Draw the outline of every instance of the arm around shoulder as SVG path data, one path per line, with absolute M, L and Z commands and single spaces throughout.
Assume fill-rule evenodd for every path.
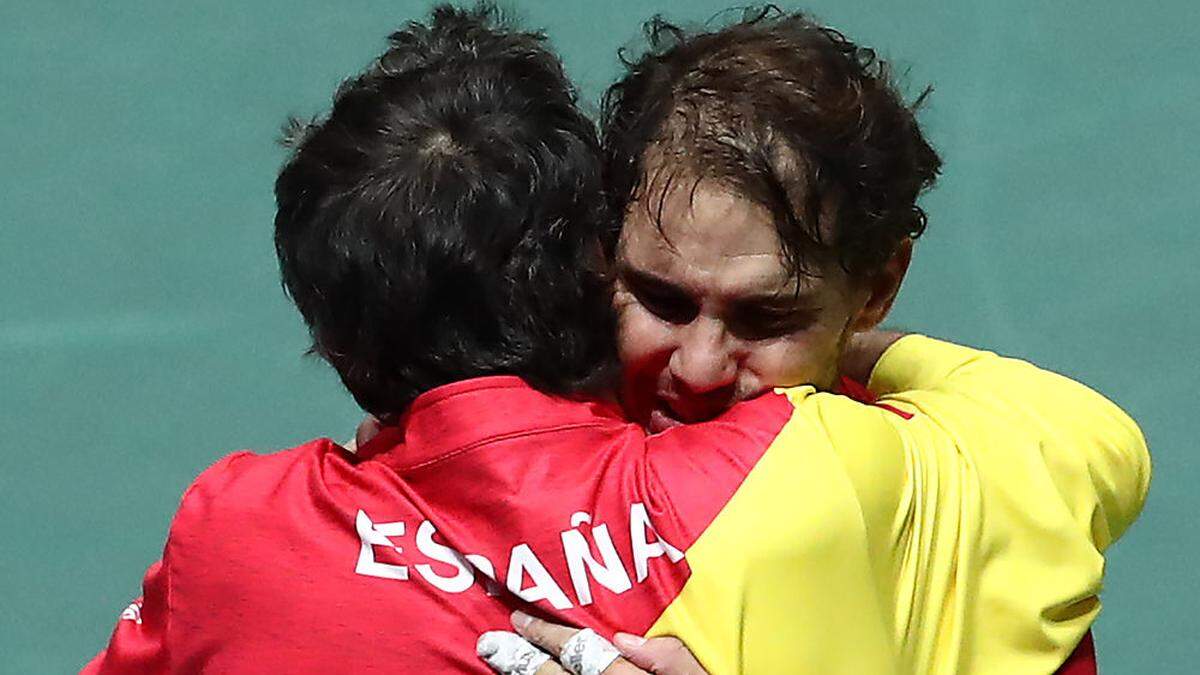
M 1119 406 L 1086 385 L 1020 360 L 912 334 L 897 341 L 886 350 L 871 374 L 870 387 L 891 403 L 941 414 L 960 408 L 978 409 L 1013 429 L 1042 438 L 1042 458 L 1069 502 L 1078 487 L 1094 495 L 1100 518 L 1090 517 L 1095 542 L 1102 551 L 1138 517 L 1149 489 L 1151 466 L 1147 444 L 1140 428 Z

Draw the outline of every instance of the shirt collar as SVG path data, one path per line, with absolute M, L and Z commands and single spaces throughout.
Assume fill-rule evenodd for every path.
M 410 471 L 491 440 L 567 426 L 621 423 L 625 421 L 617 404 L 592 400 L 582 401 L 563 398 L 539 392 L 518 376 L 490 376 L 461 381 L 441 386 L 420 395 L 398 419 L 383 426 L 378 435 L 363 445 L 356 454 L 363 460 L 381 461 L 399 472 Z

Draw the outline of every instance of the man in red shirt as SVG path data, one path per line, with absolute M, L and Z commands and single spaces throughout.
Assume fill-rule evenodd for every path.
M 237 453 L 218 462 L 187 489 L 160 562 L 146 576 L 144 597 L 125 611 L 108 646 L 85 672 L 485 672 L 474 654 L 474 634 L 499 625 L 515 607 L 602 631 L 666 626 L 690 644 L 712 671 L 910 672 L 926 663 L 969 663 L 981 653 L 1028 666 L 1056 665 L 1088 626 L 1088 613 L 1062 612 L 1063 593 L 1087 602 L 1099 587 L 1098 553 L 1134 519 L 1146 487 L 1144 448 L 1135 426 L 1114 406 L 1084 387 L 1018 362 L 922 338 L 881 339 L 865 362 L 887 350 L 873 376 L 889 407 L 865 405 L 803 386 L 743 403 L 714 419 L 649 437 L 605 400 L 614 363 L 611 300 L 595 248 L 603 223 L 597 140 L 560 68 L 535 35 L 495 29 L 482 13 L 438 8 L 430 25 L 414 24 L 392 36 L 392 47 L 368 72 L 342 85 L 328 119 L 297 131 L 297 149 L 277 180 L 276 241 L 284 282 L 311 330 L 315 351 L 332 364 L 359 404 L 385 422 L 380 434 L 353 454 L 324 438 L 272 456 Z M 1006 595 L 995 579 L 1015 562 L 1061 566 L 1055 589 L 1036 588 L 988 635 L 943 629 Z M 1014 490 L 1034 482 L 1050 505 L 1037 530 L 1055 550 L 1050 559 L 1004 517 L 981 523 L 941 515 L 981 510 L 1013 517 Z M 1067 403 L 1089 424 L 1055 424 L 1043 414 Z M 902 597 L 915 578 L 927 578 L 944 593 Z M 914 639 L 896 642 L 899 617 Z M 1020 621 L 1031 609 L 1046 622 Z

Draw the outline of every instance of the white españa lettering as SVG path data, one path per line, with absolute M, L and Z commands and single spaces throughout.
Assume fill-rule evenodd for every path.
M 623 593 L 631 588 L 631 583 L 610 536 L 606 525 L 600 525 L 592 528 L 592 533 L 604 563 L 597 562 L 592 555 L 583 533 L 576 529 L 584 522 L 590 523 L 592 517 L 584 512 L 577 512 L 571 516 L 571 529 L 564 531 L 560 535 L 572 582 L 580 607 L 592 604 L 592 595 L 588 577 L 589 572 L 595 577 L 597 582 L 617 594 Z
M 529 544 L 520 542 L 512 546 L 505 566 L 504 585 L 509 591 L 529 602 L 544 601 L 559 610 L 593 603 L 592 580 L 616 595 L 631 590 L 634 582 L 613 541 L 607 524 L 591 524 L 592 517 L 586 512 L 575 512 L 570 519 L 570 528 L 560 533 L 562 550 L 575 599 L 574 604 Z M 486 593 L 494 596 L 501 590 L 493 561 L 480 554 L 465 554 L 435 540 L 436 528 L 428 519 L 417 524 L 413 545 L 424 561 L 414 560 L 412 566 L 423 580 L 438 590 L 447 593 L 461 593 L 472 587 L 479 575 Z M 396 563 L 409 558 L 400 540 L 407 530 L 405 522 L 373 522 L 363 510 L 356 513 L 355 526 L 361 543 L 355 573 L 365 576 L 402 581 L 409 581 L 409 565 Z M 642 583 L 649 575 L 649 560 L 664 556 L 673 564 L 684 558 L 684 553 L 667 542 L 655 529 L 643 503 L 630 505 L 629 522 L 630 547 L 635 583 Z M 376 558 L 376 547 L 392 550 L 394 563 L 382 562 Z M 430 562 L 440 563 L 441 573 Z
M 659 536 L 652 526 L 647 512 L 643 504 L 637 502 L 631 506 L 630 521 L 630 533 L 636 578 L 639 583 L 645 580 L 648 574 L 648 562 L 650 558 L 661 556 L 665 554 L 672 563 L 678 562 L 684 557 L 684 553 L 672 546 Z M 646 537 L 646 533 L 652 533 L 655 539 L 655 543 L 649 543 Z
M 506 585 L 509 590 L 528 602 L 547 600 L 557 609 L 567 609 L 572 606 L 569 600 L 528 544 L 521 543 L 513 548 L 510 557 Z M 522 588 L 526 574 L 534 582 L 532 587 Z
M 402 549 L 391 541 L 390 537 L 402 536 L 405 531 L 405 522 L 373 523 L 364 511 L 359 510 L 356 517 L 356 529 L 361 542 L 360 551 L 355 572 L 362 575 L 399 580 L 408 580 L 408 571 L 406 566 L 379 563 L 375 558 L 373 546 L 386 546 L 392 548 L 397 554 L 402 553 Z
M 416 564 L 415 568 L 425 580 L 441 590 L 451 593 L 460 593 L 470 587 L 474 581 L 474 573 L 464 556 L 449 547 L 437 543 L 432 539 L 436 528 L 427 520 L 422 522 L 417 531 L 417 549 L 432 559 L 454 566 L 457 571 L 453 576 L 447 577 L 438 575 L 429 564 Z

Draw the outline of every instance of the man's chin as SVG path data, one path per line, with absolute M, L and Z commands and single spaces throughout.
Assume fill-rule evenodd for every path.
M 652 433 L 658 433 L 674 427 L 682 426 L 684 423 L 661 409 L 655 409 L 650 413 L 646 428 Z

